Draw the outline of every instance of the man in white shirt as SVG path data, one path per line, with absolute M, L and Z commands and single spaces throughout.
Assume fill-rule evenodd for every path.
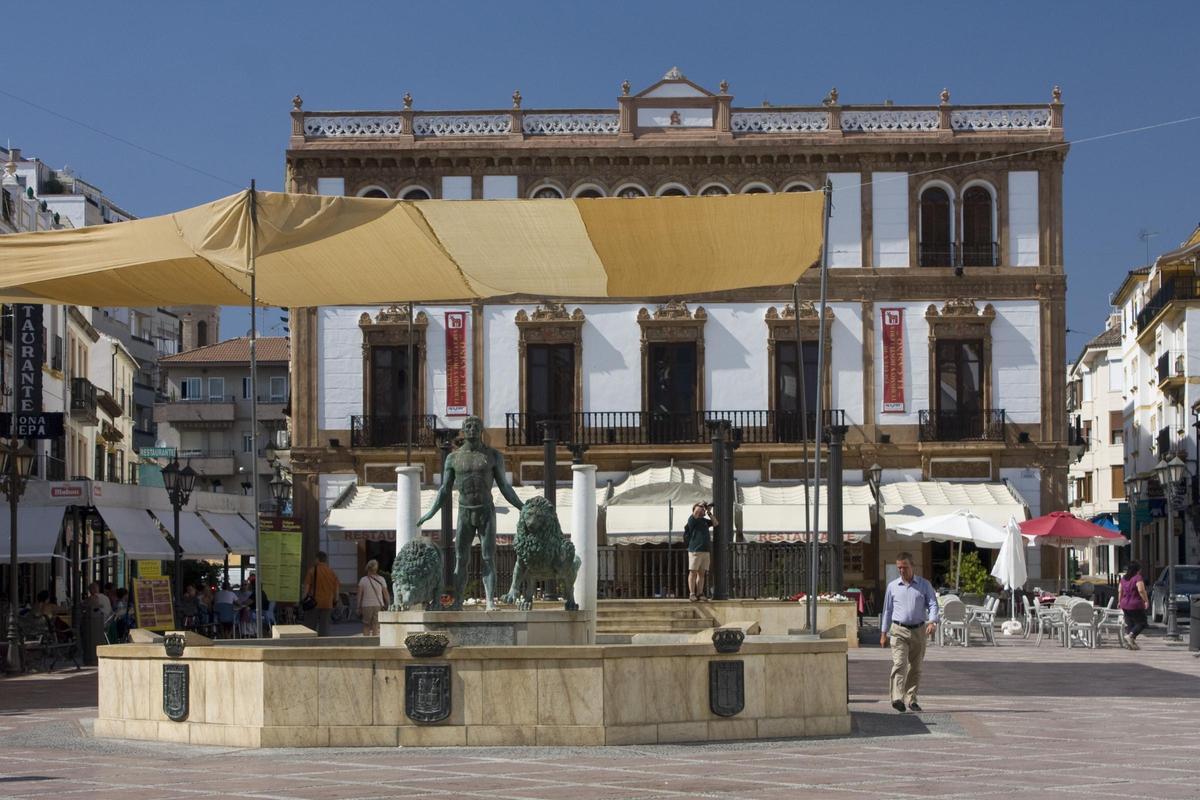
M 901 552 L 895 561 L 900 576 L 888 584 L 882 606 L 880 646 L 887 646 L 890 636 L 893 662 L 890 683 L 891 705 L 898 711 L 903 712 L 907 709 L 914 712 L 922 711 L 917 699 L 922 664 L 925 653 L 927 637 L 933 634 L 939 616 L 935 590 L 928 581 L 914 574 L 913 559 L 911 553 Z

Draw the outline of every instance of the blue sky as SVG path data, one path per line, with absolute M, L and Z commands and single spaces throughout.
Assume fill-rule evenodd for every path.
M 1200 115 L 1199 2 L 812 3 L 652 2 L 442 2 L 438 3 L 328 2 L 66 2 L 5 4 L 4 67 L 0 89 L 219 177 L 200 175 L 0 94 L 0 137 L 56 166 L 67 164 L 137 215 L 164 213 L 231 193 L 256 178 L 261 189 L 281 189 L 291 96 L 299 92 L 310 109 L 398 108 L 405 90 L 413 93 L 416 108 L 503 108 L 518 87 L 528 107 L 613 106 L 623 78 L 644 87 L 674 64 L 702 86 L 728 79 L 737 104 L 816 103 L 835 85 L 843 103 L 932 103 L 945 85 L 957 103 L 1048 102 L 1052 84 L 1062 85 L 1067 136 L 1074 140 Z M 1102 327 L 1109 297 L 1127 268 L 1144 263 L 1147 253 L 1138 231 L 1155 231 L 1150 253 L 1175 247 L 1200 221 L 1200 203 L 1194 190 L 1200 170 L 1200 121 L 1075 145 L 1069 153 L 1064 184 L 1069 328 L 1069 355 Z M 226 314 L 223 336 L 245 333 L 247 311 Z

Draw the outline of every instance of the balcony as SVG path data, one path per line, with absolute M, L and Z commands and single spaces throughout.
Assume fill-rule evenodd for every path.
M 100 409 L 115 419 L 120 418 L 125 412 L 125 410 L 120 402 L 110 393 L 104 390 L 97 390 L 97 403 Z
M 1160 287 L 1136 316 L 1135 323 L 1139 334 L 1147 330 L 1158 316 L 1165 310 L 1170 303 L 1176 300 L 1191 300 L 1200 299 L 1200 276 L 1180 276 L 1164 280 Z
M 559 415 L 538 415 L 523 413 L 506 413 L 506 445 L 512 447 L 542 445 L 543 433 L 539 423 L 546 421 L 556 422 L 558 441 L 595 446 L 631 446 L 661 444 L 711 444 L 713 422 L 729 421 L 734 438 L 744 444 L 798 443 L 806 436 L 811 440 L 816 434 L 816 413 L 806 414 L 807 424 L 802 425 L 799 412 L 759 410 L 711 410 L 701 412 L 666 413 L 631 411 L 599 412 L 576 412 Z M 825 427 L 845 425 L 844 410 L 830 409 L 822 413 Z
M 963 243 L 959 248 L 960 264 L 964 267 L 993 267 L 999 265 L 999 257 L 998 244 L 994 242 L 986 242 L 982 243 Z
M 351 417 L 351 447 L 384 447 L 407 446 L 409 442 L 409 418 L 400 416 L 356 415 Z M 435 415 L 420 415 L 412 418 L 412 445 L 416 447 L 432 447 L 436 445 L 437 419 Z
M 1005 438 L 1005 409 L 987 409 L 970 411 L 969 410 L 919 410 L 918 431 L 918 440 L 924 442 L 991 441 L 1003 442 Z
M 223 451 L 211 451 L 180 449 L 177 454 L 178 458 L 188 464 L 202 477 L 213 477 L 230 476 L 236 474 L 235 454 L 233 450 Z
M 216 428 L 228 427 L 234 422 L 236 414 L 234 401 L 230 398 L 217 400 L 188 400 L 155 404 L 153 420 L 157 423 L 168 423 L 177 427 Z
M 918 264 L 922 267 L 948 267 L 957 266 L 956 256 L 957 254 L 955 244 L 934 244 L 918 243 Z
M 1177 351 L 1164 352 L 1157 360 L 1157 375 L 1158 385 L 1161 390 L 1171 384 L 1183 384 L 1185 377 L 1185 365 L 1186 361 L 1185 354 Z
M 97 406 L 97 388 L 87 378 L 77 378 L 71 379 L 70 415 L 72 419 L 78 422 L 94 425 L 98 423 Z

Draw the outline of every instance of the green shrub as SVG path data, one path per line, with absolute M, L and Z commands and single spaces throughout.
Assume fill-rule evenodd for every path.
M 977 552 L 973 551 L 962 556 L 961 565 L 957 564 L 959 559 L 955 559 L 955 565 L 960 571 L 957 582 L 961 592 L 968 594 L 983 595 L 993 588 L 993 579 L 986 568 L 981 563 Z M 951 586 L 956 583 L 952 579 Z

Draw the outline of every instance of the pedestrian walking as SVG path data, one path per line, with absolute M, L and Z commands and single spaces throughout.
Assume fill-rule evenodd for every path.
M 706 575 L 710 567 L 711 528 L 716 524 L 709 505 L 701 502 L 694 505 L 684 528 L 683 541 L 688 553 L 688 584 L 690 601 L 706 600 Z
M 922 665 L 928 638 L 934 632 L 939 616 L 935 591 L 928 581 L 914 573 L 913 558 L 909 552 L 900 552 L 895 563 L 900 576 L 888 584 L 883 603 L 880 644 L 885 647 L 891 638 L 892 667 L 890 678 L 890 694 L 892 707 L 901 713 L 907 710 L 918 712 L 922 710 L 917 700 Z
M 302 596 L 311 596 L 315 604 L 308 613 L 309 626 L 316 628 L 318 636 L 326 636 L 330 634 L 331 615 L 340 585 L 340 581 L 327 562 L 328 558 L 326 552 L 320 551 L 317 555 L 317 560 L 306 576 Z
M 1140 564 L 1136 561 L 1131 561 L 1119 582 L 1119 607 L 1123 613 L 1126 626 L 1126 646 L 1131 650 L 1140 650 L 1136 639 L 1147 626 L 1147 611 L 1149 602 L 1143 578 L 1140 572 Z
M 387 608 L 390 603 L 389 593 L 386 581 L 378 575 L 378 560 L 372 559 L 366 563 L 366 574 L 358 583 L 358 611 L 362 619 L 363 626 L 362 631 L 363 636 L 379 636 L 378 613 L 382 610 Z

